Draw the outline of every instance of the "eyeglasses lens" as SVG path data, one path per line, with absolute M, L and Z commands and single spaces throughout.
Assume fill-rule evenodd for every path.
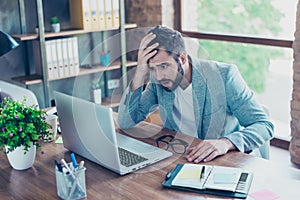
M 165 141 L 158 141 L 157 144 L 158 147 L 163 149 L 167 150 L 169 146 L 169 143 Z
M 177 153 L 178 154 L 184 154 L 186 150 L 186 147 L 182 144 L 178 143 L 174 144 L 175 143 L 169 145 L 173 145 L 172 146 L 173 151 Z

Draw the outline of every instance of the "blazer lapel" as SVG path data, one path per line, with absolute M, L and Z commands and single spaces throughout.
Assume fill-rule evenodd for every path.
M 194 111 L 196 127 L 197 127 L 198 138 L 203 139 L 205 138 L 205 133 L 202 133 L 202 120 L 204 108 L 206 92 L 207 88 L 206 83 L 206 79 L 202 76 L 201 71 L 201 67 L 205 67 L 204 66 L 200 66 L 200 63 L 191 62 L 193 63 L 192 78 L 193 99 L 194 107 Z

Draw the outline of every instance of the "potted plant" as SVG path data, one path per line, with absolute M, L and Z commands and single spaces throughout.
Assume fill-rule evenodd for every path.
M 54 32 L 60 32 L 60 24 L 58 20 L 57 16 L 55 16 L 51 18 L 51 31 Z
M 108 66 L 110 65 L 110 51 L 103 51 L 105 52 L 101 51 L 98 51 L 98 53 L 100 56 L 100 64 L 107 67 Z
M 26 169 L 32 166 L 35 158 L 36 148 L 41 151 L 40 141 L 45 137 L 49 137 L 52 133 L 49 132 L 50 125 L 45 121 L 46 117 L 46 113 L 38 108 L 38 105 L 25 106 L 26 98 L 24 97 L 22 102 L 14 101 L 8 98 L 4 98 L 4 99 L 0 104 L 0 147 L 3 152 L 7 155 L 9 162 L 14 169 L 21 170 Z

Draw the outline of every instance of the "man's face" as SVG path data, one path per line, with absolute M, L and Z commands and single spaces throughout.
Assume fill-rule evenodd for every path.
M 183 78 L 183 73 L 181 63 L 179 63 L 174 59 L 172 55 L 170 55 L 164 50 L 160 50 L 153 58 L 149 60 L 149 69 L 151 74 L 153 75 L 157 82 L 159 82 L 166 90 L 171 91 L 175 90 L 179 85 L 181 82 Z

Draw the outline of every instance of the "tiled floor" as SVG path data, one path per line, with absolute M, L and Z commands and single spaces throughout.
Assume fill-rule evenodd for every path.
M 290 154 L 288 150 L 282 149 L 277 147 L 271 146 L 270 151 L 270 160 L 274 162 L 279 165 L 293 167 L 300 169 L 300 166 L 298 166 L 294 164 L 290 161 Z

